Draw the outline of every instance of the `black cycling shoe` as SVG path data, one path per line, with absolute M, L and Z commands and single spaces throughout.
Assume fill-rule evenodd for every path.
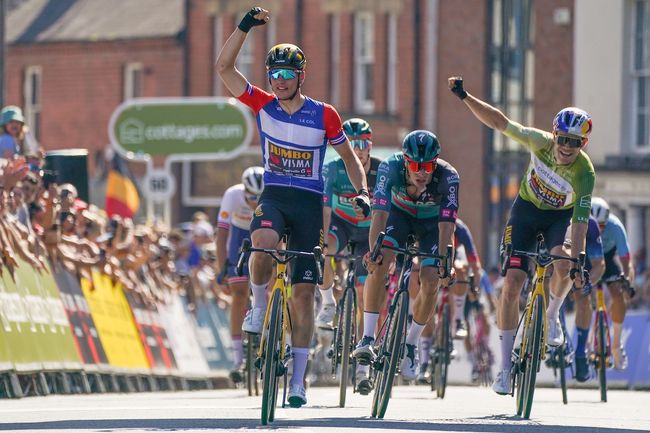
M 362 395 L 367 395 L 372 391 L 374 387 L 372 382 L 370 378 L 363 378 L 358 382 L 357 387 L 357 392 Z
M 360 365 L 368 365 L 374 360 L 375 356 L 373 345 L 375 340 L 373 337 L 368 336 L 364 336 L 358 344 L 352 354 L 357 360 Z
M 576 373 L 575 377 L 578 382 L 586 382 L 590 377 L 588 362 L 586 357 L 576 357 L 575 359 Z

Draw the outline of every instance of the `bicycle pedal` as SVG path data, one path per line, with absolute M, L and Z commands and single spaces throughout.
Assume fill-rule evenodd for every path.
M 261 370 L 263 365 L 263 359 L 261 357 L 257 357 L 259 358 L 256 358 L 254 364 L 257 369 Z
M 287 371 L 287 367 L 283 364 L 278 364 L 277 368 L 276 369 L 276 376 L 278 376 L 279 377 L 284 375 Z

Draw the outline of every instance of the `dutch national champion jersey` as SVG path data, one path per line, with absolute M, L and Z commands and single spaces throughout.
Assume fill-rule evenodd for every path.
M 532 154 L 529 166 L 521 183 L 519 194 L 522 199 L 532 203 L 541 210 L 561 210 L 573 208 L 573 221 L 587 223 L 589 218 L 591 203 L 591 196 L 595 179 L 595 172 L 591 161 L 585 152 L 581 151 L 577 158 L 571 165 L 557 165 L 553 153 L 554 142 L 552 134 L 535 128 L 525 127 L 515 121 L 510 121 L 504 133 L 508 137 L 526 146 Z
M 361 227 L 365 228 L 370 227 L 371 217 L 359 218 L 356 214 L 354 207 L 353 200 L 358 194 L 356 190 L 350 181 L 342 158 L 337 158 L 324 167 L 323 171 L 323 175 L 325 179 L 325 189 L 323 198 L 324 206 L 332 208 L 332 212 L 340 218 L 357 227 Z M 376 182 L 377 172 L 381 159 L 370 156 L 370 167 L 369 171 L 366 175 L 368 190 L 372 195 Z
M 442 159 L 438 159 L 436 168 L 433 174 L 431 182 L 426 186 L 426 190 L 417 198 L 412 198 L 407 191 L 406 169 L 402 152 L 397 152 L 383 161 L 378 168 L 377 179 L 373 199 L 373 210 L 391 211 L 391 206 L 417 219 L 435 218 L 441 221 L 454 222 L 457 217 L 459 202 L 459 186 L 460 180 L 457 172 L 453 166 Z
M 247 231 L 249 230 L 251 221 L 253 216 L 253 211 L 246 201 L 245 195 L 245 188 L 243 184 L 237 184 L 227 189 L 224 194 L 220 208 L 217 226 L 222 228 L 229 229 L 231 225 L 240 229 Z
M 340 116 L 332 106 L 306 97 L 304 104 L 297 112 L 290 115 L 283 110 L 276 96 L 248 83 L 246 90 L 238 99 L 253 110 L 256 115 L 263 154 L 264 178 L 264 185 L 289 186 L 323 194 L 322 168 L 327 144 L 337 145 L 345 142 Z

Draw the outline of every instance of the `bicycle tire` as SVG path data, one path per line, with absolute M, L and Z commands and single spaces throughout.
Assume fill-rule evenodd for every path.
M 332 343 L 331 370 L 332 377 L 336 377 L 338 367 L 340 363 L 341 341 L 341 323 L 343 315 L 343 302 L 339 302 L 336 307 L 336 310 L 334 318 L 334 323 Z
M 533 303 L 533 314 L 531 318 L 532 328 L 530 334 L 531 338 L 527 340 L 528 352 L 530 357 L 524 372 L 524 401 L 522 415 L 524 419 L 529 419 L 532 408 L 537 373 L 541 358 L 541 340 L 544 326 L 543 319 L 544 318 L 543 303 L 540 295 L 536 297 Z
M 438 398 L 444 399 L 446 390 L 448 367 L 450 360 L 450 348 L 451 340 L 449 324 L 449 305 L 445 304 L 443 307 L 442 316 L 442 322 L 439 336 L 438 359 L 436 365 L 435 371 L 436 393 Z
M 565 353 L 566 343 L 564 343 L 557 348 L 557 352 L 559 368 L 560 382 L 562 393 L 562 398 L 563 404 L 568 404 L 567 388 L 566 375 L 566 364 Z
M 255 354 L 253 350 L 253 337 L 249 334 L 247 338 L 247 346 L 246 355 L 245 370 L 248 395 L 253 396 L 254 386 L 253 382 L 256 378 L 256 370 L 254 364 L 253 358 Z
M 377 418 L 383 418 L 387 409 L 396 372 L 402 356 L 403 342 L 405 335 L 408 312 L 408 293 L 405 291 L 398 294 L 399 298 L 396 304 L 395 313 L 396 311 L 395 319 L 391 325 L 390 333 L 387 339 L 388 343 L 387 347 L 390 355 L 388 363 L 385 362 L 381 378 L 380 386 L 376 387 L 379 394 L 379 401 L 377 413 Z
M 605 315 L 602 311 L 598 311 L 597 328 L 599 342 L 598 347 L 598 360 L 596 367 L 598 370 L 599 386 L 601 402 L 607 402 L 607 378 L 606 374 L 607 364 L 607 341 L 608 341 L 606 320 Z
M 349 368 L 352 339 L 352 331 L 354 316 L 354 298 L 353 289 L 348 289 L 345 291 L 343 303 L 343 323 L 339 323 L 339 327 L 343 329 L 341 344 L 341 354 L 339 388 L 339 407 L 345 407 L 346 395 L 349 378 Z
M 270 307 L 267 336 L 264 349 L 264 361 L 262 399 L 261 421 L 262 425 L 266 425 L 274 420 L 274 411 L 277 400 L 277 391 L 278 379 L 277 375 L 279 358 L 278 353 L 279 347 L 282 306 L 282 295 L 280 291 L 276 290 L 273 295 Z

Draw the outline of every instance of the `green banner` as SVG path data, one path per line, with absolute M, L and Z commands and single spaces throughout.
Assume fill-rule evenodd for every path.
M 231 98 L 137 98 L 121 104 L 113 113 L 109 126 L 109 134 L 112 144 L 123 152 L 143 153 L 155 156 L 184 155 L 202 158 L 235 155 L 249 145 L 253 126 L 248 108 Z
M 22 371 L 31 370 L 75 368 L 80 367 L 80 359 L 74 343 L 67 318 L 58 289 L 51 273 L 45 272 L 35 272 L 31 266 L 18 259 L 19 266 L 15 268 L 13 277 L 7 268 L 2 269 L 2 277 L 0 281 L 0 299 L 2 307 L 0 311 L 2 327 L 0 331 L 0 361 L 12 363 L 16 370 Z

